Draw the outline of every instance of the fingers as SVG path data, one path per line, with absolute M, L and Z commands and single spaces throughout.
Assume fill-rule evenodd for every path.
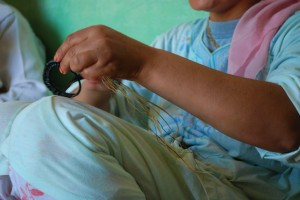
M 55 62 L 60 62 L 60 69 L 62 73 L 66 73 L 70 70 L 77 72 L 82 72 L 83 69 L 95 64 L 99 58 L 102 51 L 101 42 L 103 39 L 104 26 L 93 26 L 93 27 L 89 27 L 78 31 L 68 36 L 66 40 L 63 43 L 58 49 L 54 57 Z
M 98 41 L 93 41 L 91 42 L 87 42 L 75 45 L 74 47 L 70 48 L 60 63 L 60 69 L 62 73 L 66 72 L 70 70 L 80 73 L 84 78 L 95 79 L 101 77 L 103 73 L 107 74 L 106 71 L 111 68 L 115 68 L 114 65 L 109 63 L 110 61 L 111 53 L 105 49 L 108 48 L 102 48 Z
M 144 62 L 145 53 L 139 51 L 144 45 L 120 33 L 102 25 L 94 26 L 75 32 L 68 37 L 58 49 L 55 55 L 54 59 L 56 62 L 60 62 L 60 69 L 63 74 L 71 70 L 80 73 L 85 79 L 93 79 L 100 78 L 103 76 L 108 76 L 112 78 L 125 78 L 130 79 L 136 76 Z
M 88 37 L 88 33 L 87 35 L 88 30 L 87 29 L 83 29 L 71 34 L 70 34 L 58 49 L 55 54 L 54 59 L 54 61 L 58 62 L 62 62 L 62 60 L 65 67 L 60 69 L 62 72 L 66 72 L 70 70 L 69 65 L 70 60 L 70 56 L 74 55 L 78 53 L 79 53 L 79 47 L 75 47 L 79 44 L 82 44 Z M 69 54 L 70 55 L 66 57 L 67 54 Z
M 107 63 L 105 64 L 101 63 L 98 59 L 98 62 L 94 64 L 89 66 L 89 67 L 83 69 L 83 70 L 81 73 L 82 76 L 87 79 L 101 79 L 101 77 L 105 76 L 114 77 L 116 74 L 116 66 L 112 63 Z
M 96 64 L 98 60 L 98 56 L 96 51 L 95 53 L 95 50 L 84 49 L 84 47 L 82 48 L 80 48 L 80 44 L 79 46 L 74 47 L 68 51 L 64 58 L 61 62 L 60 64 L 60 68 L 62 72 L 66 72 L 70 70 L 74 71 L 75 72 L 82 72 L 84 69 L 85 68 Z
M 68 51 L 71 48 L 75 45 L 80 43 L 88 37 L 84 34 L 85 30 L 84 29 L 79 31 L 78 31 L 69 35 L 66 39 L 58 49 L 55 54 L 54 59 L 56 62 L 60 62 Z

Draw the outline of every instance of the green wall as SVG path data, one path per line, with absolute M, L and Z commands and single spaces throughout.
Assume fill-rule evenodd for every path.
M 167 30 L 173 26 L 179 23 L 205 16 L 207 13 L 194 11 L 189 7 L 188 0 L 6 0 L 6 2 L 18 8 L 30 22 L 35 32 L 39 36 L 46 47 L 48 57 L 51 57 L 59 45 L 65 38 L 69 34 L 77 30 L 91 25 L 100 24 L 104 24 L 147 44 L 150 44 L 158 34 Z

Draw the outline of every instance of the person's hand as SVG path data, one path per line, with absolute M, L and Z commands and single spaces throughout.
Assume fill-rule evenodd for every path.
M 134 80 L 138 78 L 139 74 L 142 70 L 144 64 L 151 55 L 151 50 L 152 48 L 146 45 L 126 36 L 106 26 L 99 25 L 86 28 L 78 31 L 68 36 L 67 38 L 59 48 L 55 54 L 54 59 L 56 62 L 60 62 L 60 69 L 62 73 L 64 73 L 70 70 L 80 73 L 85 79 L 92 80 L 98 80 L 103 76 L 107 76 L 113 78 Z

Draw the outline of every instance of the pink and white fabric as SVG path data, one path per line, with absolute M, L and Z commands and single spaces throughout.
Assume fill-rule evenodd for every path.
M 269 46 L 272 39 L 280 27 L 285 21 L 287 18 L 300 9 L 300 0 L 262 0 L 245 13 L 239 22 L 234 33 L 229 53 L 228 66 L 228 73 L 239 76 L 254 79 L 258 73 L 262 70 L 267 63 Z
M 11 199 L 20 200 L 53 200 L 53 199 L 43 192 L 35 188 L 22 178 L 15 170 L 10 167 L 9 170 L 9 176 L 11 180 L 12 184 L 12 188 L 11 195 L 10 197 L 14 197 Z

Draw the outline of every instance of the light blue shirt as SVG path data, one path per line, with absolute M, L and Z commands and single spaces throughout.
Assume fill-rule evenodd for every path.
M 168 112 L 172 117 L 168 117 L 167 113 L 161 112 L 160 114 L 165 117 L 166 122 L 162 121 L 165 136 L 169 141 L 175 144 L 179 144 L 183 141 L 196 156 L 204 158 L 213 165 L 226 167 L 218 159 L 211 159 L 212 156 L 221 157 L 228 156 L 229 161 L 232 158 L 239 161 L 239 164 L 235 163 L 230 171 L 232 178 L 238 176 L 243 177 L 248 175 L 237 169 L 245 164 L 248 165 L 260 166 L 261 171 L 252 172 L 257 174 L 256 179 L 261 179 L 263 187 L 268 184 L 278 188 L 285 188 L 286 196 L 300 198 L 300 150 L 284 154 L 267 151 L 241 142 L 231 138 L 220 132 L 197 118 L 137 84 L 126 80 L 125 84 L 152 102 L 158 105 Z M 300 112 L 300 41 L 299 37 L 300 27 L 300 12 L 297 12 L 287 20 L 278 32 L 270 44 L 269 61 L 266 67 L 259 74 L 256 78 L 266 81 L 272 82 L 278 84 L 284 89 L 296 108 Z M 221 43 L 221 47 L 211 52 L 209 49 L 210 45 L 207 39 L 206 32 L 206 24 L 208 19 L 201 19 L 188 23 L 182 24 L 172 29 L 168 32 L 158 37 L 153 44 L 153 46 L 176 54 L 216 70 L 227 72 L 227 67 L 228 53 L 230 46 L 231 37 L 226 36 L 225 38 L 216 37 L 217 41 Z M 121 97 L 116 97 L 118 108 L 116 112 L 122 117 L 131 122 L 141 125 L 134 118 L 131 113 L 121 107 L 126 106 Z M 277 198 L 281 195 L 275 194 L 268 194 L 273 198 Z M 148 124 L 154 131 L 155 128 L 149 119 Z M 247 192 L 254 193 L 260 189 L 259 188 Z M 235 28 L 235 22 L 232 22 L 232 28 Z M 248 182 L 255 177 L 248 177 Z M 156 114 L 150 109 L 148 113 Z M 231 163 L 227 167 L 230 168 Z M 260 173 L 265 174 L 260 176 Z

